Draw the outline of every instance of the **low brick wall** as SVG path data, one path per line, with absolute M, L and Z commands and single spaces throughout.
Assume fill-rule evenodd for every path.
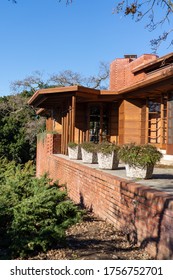
M 61 184 L 66 184 L 69 196 L 74 202 L 79 203 L 90 209 L 98 216 L 115 225 L 118 230 L 123 230 L 131 241 L 141 246 L 145 247 L 148 252 L 156 259 L 173 259 L 173 197 L 167 193 L 157 191 L 145 186 L 136 183 L 132 183 L 126 180 L 106 173 L 102 171 L 91 168 L 86 165 L 82 165 L 63 157 L 57 155 L 51 154 L 49 149 L 39 142 L 37 152 L 37 168 L 40 171 L 36 175 L 41 175 L 44 171 L 48 171 L 51 178 L 55 180 L 58 179 Z M 47 141 L 48 145 L 51 141 Z
M 45 134 L 45 132 L 41 133 L 40 133 L 37 138 L 37 145 L 36 164 L 37 162 L 36 170 L 36 174 L 38 177 L 46 172 L 48 172 L 49 168 L 49 155 L 53 154 L 57 154 L 60 153 L 61 149 L 61 135 L 59 134 L 50 134 L 52 133 Z

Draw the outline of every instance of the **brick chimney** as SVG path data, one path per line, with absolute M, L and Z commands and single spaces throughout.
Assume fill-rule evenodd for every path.
M 124 58 L 118 58 L 113 61 L 110 66 L 110 85 L 109 89 L 112 90 L 119 90 L 123 88 L 131 85 L 144 79 L 145 78 L 145 74 L 146 73 L 142 72 L 135 76 L 134 75 L 132 71 L 134 68 L 140 65 L 143 65 L 158 58 L 156 55 L 150 54 L 145 54 L 137 58 L 137 55 L 124 55 Z

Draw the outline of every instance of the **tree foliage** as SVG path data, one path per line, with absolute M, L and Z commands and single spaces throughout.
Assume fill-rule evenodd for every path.
M 28 162 L 26 165 L 17 164 L 13 161 L 9 162 L 5 159 L 0 158 L 0 245 L 1 249 L 0 253 L 5 250 L 11 258 L 15 258 L 19 256 L 24 256 L 31 253 L 36 253 L 39 251 L 45 251 L 52 246 L 56 246 L 62 243 L 65 237 L 65 230 L 71 225 L 79 221 L 81 217 L 82 213 L 67 197 L 66 191 L 62 191 L 56 183 L 53 184 L 46 176 L 46 175 L 39 179 L 34 177 L 35 171 L 32 162 Z M 5 256 L 0 256 L 1 259 Z
M 44 79 L 41 72 L 37 71 L 35 71 L 32 75 L 28 75 L 25 79 L 15 81 L 11 83 L 11 89 L 15 92 L 26 92 L 28 97 L 32 95 L 37 90 L 43 88 L 70 86 L 76 85 L 80 85 L 89 87 L 94 88 L 100 88 L 104 89 L 108 87 L 107 83 L 109 78 L 109 65 L 107 62 L 101 61 L 98 68 L 98 73 L 94 75 L 88 76 L 83 76 L 81 73 L 70 70 L 69 69 L 60 71 L 58 73 L 50 74 L 47 80 Z
M 109 68 L 107 63 L 101 62 L 98 73 L 99 74 L 88 77 L 84 77 L 79 73 L 70 70 L 60 71 L 59 73 L 51 75 L 48 80 L 44 80 L 41 73 L 38 71 L 21 80 L 14 81 L 10 86 L 15 94 L 0 98 L 0 157 L 5 156 L 10 160 L 14 160 L 19 163 L 24 163 L 31 159 L 35 159 L 36 149 L 36 135 L 40 132 L 44 130 L 45 124 L 45 119 L 37 116 L 35 110 L 27 104 L 28 99 L 34 94 L 36 90 L 43 88 L 63 86 L 81 85 L 96 88 L 106 88 L 106 82 L 109 76 Z
M 108 85 L 107 86 L 107 82 L 109 77 L 109 67 L 108 63 L 102 61 L 101 63 L 100 61 L 98 73 L 96 75 L 92 75 L 88 77 L 83 77 L 80 73 L 69 70 L 61 71 L 57 74 L 55 74 L 51 75 L 48 82 L 57 86 L 67 86 L 80 85 L 89 87 L 97 89 L 99 88 L 106 89 Z
M 5 157 L 10 160 L 14 160 L 17 162 L 23 163 L 35 158 L 36 142 L 36 135 L 42 128 L 43 130 L 44 124 L 43 119 L 37 118 L 34 109 L 27 105 L 28 96 L 27 98 L 27 92 L 23 92 L 25 93 L 3 97 L 0 98 L 0 157 Z

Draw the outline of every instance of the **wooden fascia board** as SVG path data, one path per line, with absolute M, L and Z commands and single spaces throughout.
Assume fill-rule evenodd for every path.
M 51 88 L 41 89 L 35 92 L 33 96 L 29 99 L 28 104 L 30 105 L 34 105 L 37 99 L 41 96 L 45 95 L 49 95 L 57 93 L 68 92 L 76 92 L 74 91 L 78 90 L 78 86 L 72 86 L 68 87 L 59 87 Z
M 136 91 L 140 89 L 144 89 L 144 88 L 149 86 L 152 85 L 157 85 L 158 83 L 162 83 L 162 82 L 171 78 L 173 78 L 173 67 L 171 66 L 170 68 L 166 70 L 162 70 L 160 73 L 159 77 L 153 77 L 146 79 L 143 81 L 129 87 L 124 88 L 118 91 L 118 94 L 125 94 L 129 92 Z
M 78 93 L 86 93 L 94 95 L 100 95 L 100 90 L 98 89 L 89 88 L 81 86 L 78 86 L 77 94 L 78 96 Z
M 134 74 L 140 71 L 144 71 L 144 73 L 146 69 L 154 66 L 155 65 L 156 65 L 164 61 L 165 60 L 169 59 L 169 58 L 173 57 L 173 52 L 169 54 L 156 59 L 157 60 L 153 60 L 147 63 L 140 65 L 136 67 L 132 70 L 132 74 L 133 72 Z
M 82 92 L 78 92 L 77 91 L 76 96 L 79 97 L 83 98 L 87 100 L 87 99 L 90 100 L 88 99 L 97 100 L 98 99 L 98 95 L 87 93 Z
M 74 94 L 81 95 L 85 96 L 85 94 L 89 94 L 95 96 L 96 96 L 100 94 L 100 90 L 93 89 L 77 85 L 77 86 L 62 87 L 50 88 L 45 89 L 41 89 L 35 92 L 33 96 L 29 99 L 28 104 L 31 105 L 35 106 L 36 103 L 39 98 L 44 95 L 48 95 L 66 93 L 68 92 L 72 94 L 72 95 Z M 64 96 L 65 98 L 65 95 Z

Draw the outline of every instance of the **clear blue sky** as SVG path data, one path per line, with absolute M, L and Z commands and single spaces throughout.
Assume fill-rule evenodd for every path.
M 141 55 L 144 53 L 151 53 L 150 41 L 156 34 L 145 30 L 145 20 L 137 24 L 130 18 L 119 15 L 112 14 L 116 1 L 114 0 L 74 0 L 73 4 L 66 7 L 65 0 L 60 3 L 56 0 L 18 0 L 18 4 L 13 4 L 7 0 L 0 0 L 0 95 L 6 95 L 11 93 L 10 87 L 10 83 L 16 80 L 22 79 L 38 70 L 42 72 L 45 78 L 52 74 L 68 69 L 78 72 L 86 76 L 98 73 L 99 61 L 110 62 L 118 57 L 123 57 L 124 54 L 134 54 Z M 172 47 L 168 49 L 165 43 L 158 51 L 159 57 L 173 51 Z

